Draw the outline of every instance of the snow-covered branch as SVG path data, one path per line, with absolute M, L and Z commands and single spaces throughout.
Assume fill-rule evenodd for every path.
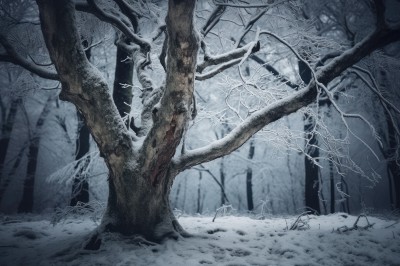
M 240 59 L 251 49 L 251 53 L 254 53 L 260 50 L 260 43 L 257 41 L 253 41 L 255 42 L 251 42 L 244 46 L 222 54 L 213 56 L 208 54 L 206 54 L 206 55 L 203 62 L 197 65 L 197 67 L 196 71 L 200 73 L 202 73 L 204 69 L 208 68 L 207 67 L 215 65 L 232 63 L 232 61 L 236 61 L 236 59 Z M 224 68 L 220 66 L 219 67 L 219 68 L 223 68 L 220 72 L 228 67 Z M 203 76 L 198 74 L 197 74 L 198 77 Z M 230 64 L 229 67 L 233 65 L 235 64 Z M 209 72 L 213 72 L 215 71 L 211 71 Z M 204 79 L 200 79 L 198 80 L 202 80 Z M 241 61 L 239 60 L 239 61 L 237 63 Z
M 231 3 L 223 1 L 213 0 L 213 2 L 215 5 L 222 6 L 232 7 L 239 8 L 257 8 L 266 7 L 271 8 L 281 4 L 288 1 L 287 0 L 279 1 L 278 1 L 274 3 L 266 4 L 249 4 L 243 5 Z
M 102 155 L 119 154 L 126 152 L 132 152 L 132 141 L 128 131 L 123 122 L 113 101 L 106 81 L 96 68 L 88 62 L 80 40 L 80 36 L 76 27 L 75 9 L 75 5 L 73 1 L 59 1 L 55 2 L 42 0 L 38 0 L 41 24 L 43 35 L 51 58 L 56 67 L 59 76 L 62 83 L 62 90 L 60 94 L 60 99 L 66 100 L 74 104 L 79 110 L 85 118 L 86 124 L 90 129 L 91 133 L 98 145 Z M 118 163 L 124 163 L 119 161 L 115 158 Z
M 249 116 L 239 125 L 224 137 L 208 145 L 194 150 L 188 151 L 183 155 L 174 161 L 178 169 L 183 170 L 199 164 L 210 161 L 228 154 L 235 150 L 245 143 L 250 137 L 267 125 L 285 116 L 295 112 L 301 108 L 315 101 L 317 96 L 318 84 L 325 85 L 341 74 L 345 70 L 378 48 L 400 39 L 400 28 L 393 29 L 385 28 L 377 28 L 376 30 L 354 46 L 333 59 L 326 65 L 317 71 L 313 80 L 304 88 L 253 113 Z

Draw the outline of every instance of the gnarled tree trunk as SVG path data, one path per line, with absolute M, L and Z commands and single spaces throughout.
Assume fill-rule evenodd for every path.
M 349 67 L 377 48 L 396 40 L 400 29 L 390 29 L 384 23 L 375 31 L 359 43 L 313 74 L 313 79 L 307 86 L 285 98 L 252 113 L 239 125 L 222 138 L 206 146 L 178 154 L 173 158 L 191 116 L 191 111 L 199 41 L 193 27 L 193 20 L 195 1 L 170 0 L 166 19 L 167 47 L 166 78 L 164 86 L 156 89 L 144 71 L 149 64 L 148 54 L 151 49 L 151 43 L 135 34 L 125 21 L 117 25 L 130 41 L 140 48 L 135 50 L 135 62 L 138 79 L 143 88 L 142 99 L 143 107 L 141 125 L 139 130 L 131 132 L 124 123 L 112 97 L 106 81 L 95 67 L 89 63 L 82 48 L 75 23 L 74 2 L 70 0 L 38 0 L 42 31 L 51 58 L 63 87 L 59 97 L 74 104 L 82 114 L 91 133 L 109 170 L 109 195 L 107 209 L 99 229 L 117 232 L 128 235 L 140 234 L 151 240 L 160 240 L 165 237 L 185 234 L 171 212 L 168 197 L 173 180 L 179 172 L 194 166 L 227 155 L 240 147 L 256 133 L 267 125 L 315 101 L 320 85 L 328 83 Z M 94 0 L 86 1 L 104 19 L 119 19 L 114 16 L 104 16 L 104 12 L 97 7 Z M 115 0 L 123 13 L 130 14 L 125 1 Z M 232 56 L 243 56 L 249 51 L 239 48 Z M 99 242 L 96 238 L 92 238 L 87 247 L 96 248 Z M 249 49 L 254 48 L 260 42 L 253 42 Z
M 109 170 L 109 195 L 107 208 L 100 229 L 121 233 L 127 235 L 140 234 L 151 240 L 157 241 L 166 237 L 185 234 L 172 214 L 169 204 L 169 194 L 172 182 L 179 171 L 175 169 L 172 159 L 179 144 L 189 119 L 193 95 L 194 77 L 198 46 L 198 39 L 193 26 L 193 13 L 196 1 L 170 1 L 167 19 L 168 51 L 166 82 L 159 107 L 149 99 L 154 95 L 152 86 L 147 87 L 144 97 L 144 110 L 149 110 L 152 121 L 145 123 L 145 127 L 141 129 L 141 140 L 129 133 L 111 97 L 106 81 L 88 61 L 81 46 L 75 24 L 74 3 L 68 0 L 54 1 L 39 0 L 39 6 L 42 29 L 51 58 L 55 65 L 62 84 L 61 99 L 74 103 L 82 114 L 104 158 Z M 147 50 L 151 48 L 142 40 L 141 52 L 146 55 Z M 97 240 L 92 240 L 88 247 L 92 248 L 96 246 Z M 138 79 L 147 79 L 144 75 Z M 139 67 L 144 68 L 147 64 L 143 64 Z M 142 144 L 134 145 L 135 141 Z

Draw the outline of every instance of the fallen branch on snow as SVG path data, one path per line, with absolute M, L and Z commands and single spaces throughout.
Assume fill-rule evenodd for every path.
M 337 232 L 341 233 L 354 230 L 366 230 L 374 225 L 374 223 L 370 223 L 368 220 L 367 216 L 364 214 L 360 214 L 357 218 L 355 222 L 352 227 L 344 226 L 337 228 Z M 361 217 L 364 217 L 367 222 L 367 225 L 365 226 L 359 226 L 358 223 Z

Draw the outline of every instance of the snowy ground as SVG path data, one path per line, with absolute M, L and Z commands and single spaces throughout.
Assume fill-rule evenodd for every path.
M 144 265 L 148 266 L 155 265 L 380 265 L 400 265 L 400 220 L 386 220 L 372 217 L 368 217 L 370 223 L 374 223 L 373 227 L 366 230 L 355 230 L 339 233 L 336 229 L 343 226 L 352 227 L 357 217 L 340 214 L 325 216 L 312 216 L 301 218 L 308 230 L 287 230 L 295 221 L 297 217 L 273 218 L 258 220 L 247 217 L 227 216 L 218 218 L 212 223 L 212 217 L 182 217 L 178 219 L 185 228 L 196 236 L 178 241 L 170 240 L 161 245 L 150 246 L 136 243 L 133 239 L 119 239 L 114 235 L 106 236 L 99 251 L 84 251 L 79 248 L 83 240 L 96 225 L 89 219 L 69 219 L 54 226 L 41 217 L 32 217 L 26 218 L 0 216 L 0 265 L 86 265 Z M 367 224 L 363 218 L 358 225 L 363 226 Z

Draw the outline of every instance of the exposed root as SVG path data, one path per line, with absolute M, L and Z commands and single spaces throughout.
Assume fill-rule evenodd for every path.
M 143 234 L 137 234 L 127 235 L 122 232 L 119 232 L 117 227 L 111 223 L 107 224 L 103 224 L 89 236 L 83 244 L 82 247 L 83 250 L 90 250 L 92 251 L 99 250 L 103 242 L 108 239 L 107 235 L 109 236 L 113 235 L 118 238 L 110 237 L 113 239 L 119 239 L 127 243 L 137 245 L 141 245 L 154 246 L 166 240 L 171 239 L 178 240 L 182 238 L 192 237 L 193 235 L 184 230 L 177 220 L 175 219 L 170 223 L 164 224 L 165 228 L 161 225 L 156 229 L 154 233 L 155 237 L 147 237 Z
M 83 245 L 83 249 L 88 250 L 99 250 L 102 242 L 101 234 L 100 233 L 96 231 L 95 233 L 91 234 L 91 235 L 88 240 L 85 241 Z
M 177 220 L 173 220 L 172 223 L 172 224 L 174 228 L 179 234 L 181 236 L 185 238 L 188 238 L 193 236 L 193 235 L 189 233 L 185 230 L 183 228 L 179 223 Z

